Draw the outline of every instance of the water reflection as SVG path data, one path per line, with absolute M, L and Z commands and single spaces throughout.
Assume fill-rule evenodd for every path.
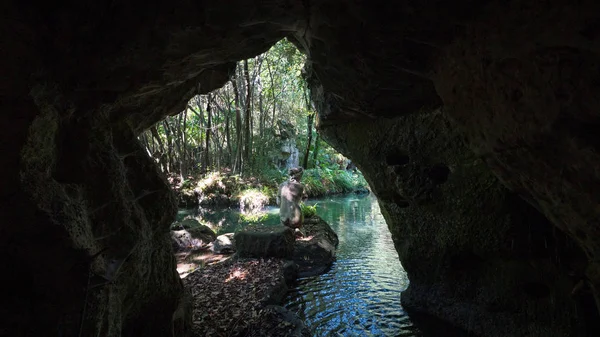
M 400 304 L 400 294 L 408 285 L 408 278 L 400 263 L 390 234 L 375 198 L 371 196 L 354 196 L 336 197 L 306 203 L 317 204 L 317 213 L 332 226 L 338 235 L 340 240 L 336 262 L 328 273 L 315 277 L 300 279 L 296 287 L 288 294 L 286 307 L 299 314 L 313 331 L 315 336 L 448 336 L 447 326 L 440 326 L 438 322 L 432 324 L 440 327 L 431 331 L 426 331 L 416 326 Z M 451 336 L 459 336 L 463 333 L 453 332 Z M 430 318 L 427 323 L 432 326 Z
M 317 204 L 317 214 L 330 224 L 339 237 L 339 243 L 336 261 L 329 272 L 320 276 L 300 279 L 286 297 L 286 307 L 297 313 L 309 325 L 315 336 L 425 336 L 429 337 L 448 336 L 467 336 L 464 332 L 457 330 L 430 317 L 420 317 L 413 319 L 414 315 L 409 316 L 400 303 L 400 294 L 408 285 L 408 278 L 400 263 L 390 234 L 375 197 L 368 195 L 341 196 L 307 201 L 309 205 Z M 211 224 L 219 233 L 233 232 L 245 225 L 240 219 L 238 209 L 201 210 L 180 210 L 178 216 L 180 220 L 188 216 L 195 216 L 201 218 L 201 222 Z M 269 206 L 267 224 L 279 224 L 278 208 Z
M 226 233 L 233 233 L 249 223 L 240 220 L 240 212 L 238 208 L 221 208 L 211 209 L 199 207 L 201 208 L 187 209 L 179 209 L 176 219 L 178 221 L 191 217 L 196 218 L 203 224 L 207 225 L 217 232 L 218 235 Z M 267 206 L 264 210 L 267 216 L 262 222 L 263 224 L 270 225 L 275 225 L 279 224 L 279 207 Z

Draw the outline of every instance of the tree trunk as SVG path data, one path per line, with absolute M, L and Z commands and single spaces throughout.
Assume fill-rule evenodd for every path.
M 231 101 L 227 90 L 223 90 L 224 92 L 224 99 L 227 103 L 227 109 L 225 115 L 225 138 L 227 145 L 228 158 L 226 162 L 227 165 L 231 166 L 233 162 L 233 153 L 231 141 L 231 130 L 230 132 L 231 124 L 231 110 L 232 112 Z
M 236 145 L 235 158 L 233 170 L 234 173 L 238 173 L 241 172 L 242 166 L 242 160 L 241 156 L 242 152 L 242 124 L 240 106 L 239 95 L 237 83 L 237 78 L 234 78 L 232 82 L 234 94 L 235 112 L 236 116 Z M 236 70 L 236 77 L 238 73 Z
M 181 126 L 182 118 L 182 114 L 180 114 L 175 118 L 174 118 L 176 122 L 175 126 L 171 127 L 172 135 L 175 145 L 175 156 L 177 159 L 176 163 L 178 168 L 178 173 L 183 181 L 183 172 L 182 161 L 183 163 L 182 156 L 182 143 L 181 145 L 182 137 Z
M 155 125 L 150 128 L 150 130 L 151 134 L 154 140 L 158 143 L 159 147 L 159 152 L 158 156 L 154 153 L 153 152 L 153 156 L 157 156 L 159 159 L 159 163 L 163 173 L 167 174 L 168 172 L 168 168 L 167 161 L 165 156 L 166 156 L 164 145 L 159 135 L 156 125 Z
M 206 135 L 205 140 L 206 138 L 206 144 L 205 149 L 206 147 L 205 156 L 205 160 L 204 160 L 207 170 L 206 172 L 210 171 L 211 167 L 210 158 L 210 139 L 212 131 L 212 124 L 211 101 L 211 96 L 210 93 L 207 97 L 207 105 L 206 109 L 207 117 L 207 124 Z
M 189 163 L 187 152 L 187 136 L 186 132 L 187 126 L 187 108 L 182 112 L 183 116 L 183 124 L 181 130 L 181 162 L 180 166 L 181 170 L 182 181 L 188 176 L 189 172 L 188 161 Z
M 273 131 L 275 127 L 276 113 L 276 106 L 275 87 L 274 78 L 270 63 L 267 60 L 267 68 L 269 73 L 271 85 L 272 102 L 273 106 L 272 115 L 271 128 Z
M 164 129 L 167 142 L 167 151 L 166 151 L 168 167 L 167 169 L 169 173 L 173 172 L 174 165 L 173 152 L 173 139 L 171 130 L 169 126 L 168 119 L 168 118 L 164 120 L 162 124 Z
M 225 118 L 225 124 L 226 122 L 225 129 L 225 135 L 227 146 L 228 155 L 229 159 L 228 162 L 231 163 L 231 159 L 233 155 L 232 150 L 231 142 L 230 129 L 230 113 L 229 109 L 226 113 Z
M 250 163 L 251 143 L 251 136 L 250 138 L 251 130 L 251 125 L 250 121 L 251 115 L 252 86 L 251 86 L 247 60 L 243 60 L 244 68 L 244 76 L 246 84 L 247 96 L 245 104 L 244 127 L 244 140 L 245 144 L 244 149 L 244 163 Z
M 206 164 L 202 157 L 202 130 L 205 123 L 204 119 L 204 115 L 202 107 L 201 95 L 200 97 L 199 95 L 195 97 L 193 106 L 189 105 L 190 108 L 195 115 L 199 118 L 200 122 L 200 129 L 198 142 L 198 148 L 200 148 L 197 160 L 201 163 L 200 172 L 206 172 Z
M 308 170 L 308 161 L 310 152 L 310 148 L 312 140 L 312 130 L 314 117 L 314 113 L 310 111 L 307 117 L 307 144 L 304 158 L 303 159 L 303 167 Z
M 307 87 L 304 84 L 302 87 L 303 94 L 305 101 L 305 106 L 308 113 L 307 118 L 307 145 L 304 158 L 303 159 L 303 168 L 308 169 L 309 158 L 310 148 L 312 140 L 312 133 L 313 123 L 315 115 L 311 107 L 311 101 L 309 96 Z

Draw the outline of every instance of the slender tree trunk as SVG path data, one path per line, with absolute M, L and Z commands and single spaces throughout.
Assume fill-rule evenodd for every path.
M 147 132 L 142 132 L 140 136 L 138 138 L 145 149 L 147 153 L 151 158 L 152 156 L 152 151 L 151 146 L 149 142 L 147 137 L 149 133 Z
M 207 118 L 206 141 L 205 164 L 208 171 L 205 172 L 207 172 L 211 169 L 210 156 L 210 150 L 209 152 L 210 144 L 210 139 L 212 131 L 212 123 L 211 102 L 211 95 L 209 94 L 207 98 L 207 106 L 206 108 Z
M 183 116 L 183 123 L 181 131 L 181 165 L 180 163 L 181 170 L 182 180 L 188 177 L 189 171 L 188 163 L 189 163 L 187 152 L 187 143 L 186 145 L 187 139 L 187 108 L 182 112 Z
M 182 143 L 181 145 L 182 137 L 181 127 L 182 119 L 182 114 L 180 114 L 175 118 L 175 125 L 171 126 L 172 136 L 174 140 L 175 145 L 175 149 L 174 153 L 177 160 L 176 165 L 178 168 L 178 172 L 183 181 L 183 172 L 182 161 L 183 163 L 182 156 Z
M 157 156 L 158 157 L 160 166 L 163 172 L 163 173 L 167 174 L 168 172 L 168 167 L 166 158 L 166 154 L 163 142 L 162 141 L 158 132 L 156 125 L 155 125 L 150 128 L 150 130 L 151 134 L 155 142 L 158 143 L 159 149 L 159 154 L 153 153 L 153 156 Z
M 213 138 L 213 144 L 216 146 L 217 154 L 213 156 L 213 167 L 217 169 L 217 171 L 221 171 L 221 164 L 223 157 L 223 148 L 224 140 L 220 126 L 224 124 L 220 122 L 220 124 L 212 128 Z M 221 122 L 222 114 L 223 110 L 221 106 L 216 103 L 218 97 L 215 93 L 210 101 L 214 103 L 215 107 L 214 108 L 214 119 Z M 210 99 L 210 93 L 209 96 Z
M 308 169 L 309 158 L 310 148 L 312 140 L 312 135 L 313 123 L 315 115 L 311 106 L 311 102 L 308 91 L 306 86 L 302 85 L 302 90 L 305 102 L 305 106 L 308 113 L 307 118 L 307 142 L 305 154 L 303 161 L 303 168 Z
M 227 165 L 231 165 L 233 162 L 233 154 L 231 140 L 231 133 L 230 129 L 231 119 L 231 113 L 232 109 L 231 102 L 228 92 L 228 90 L 223 90 L 225 91 L 224 95 L 227 103 L 227 110 L 225 114 L 225 137 L 227 145 L 228 156 Z
M 172 174 L 174 166 L 173 151 L 173 138 L 171 130 L 169 125 L 168 118 L 164 120 L 162 124 L 164 129 L 167 142 L 167 151 L 166 151 L 168 166 L 168 172 Z
M 201 95 L 200 97 L 199 95 L 195 97 L 193 106 L 189 105 L 190 108 L 195 115 L 199 118 L 200 122 L 200 127 L 199 138 L 197 142 L 200 149 L 197 160 L 201 163 L 200 170 L 202 173 L 206 172 L 206 164 L 203 159 L 202 152 L 201 147 L 202 149 L 202 130 L 205 124 L 204 117 L 204 113 L 202 107 Z
M 250 138 L 251 130 L 251 125 L 250 121 L 251 115 L 251 107 L 252 89 L 250 81 L 248 66 L 248 60 L 243 60 L 244 68 L 244 76 L 246 84 L 247 96 L 245 104 L 244 124 L 244 140 L 245 144 L 244 149 L 244 162 L 248 164 L 250 163 L 251 143 L 251 136 Z
M 267 60 L 267 68 L 269 73 L 271 85 L 271 92 L 273 108 L 272 113 L 271 129 L 273 129 L 273 131 L 275 127 L 276 113 L 276 104 L 275 87 L 274 78 L 270 63 Z
M 161 139 L 160 138 L 156 125 L 155 125 L 150 128 L 150 130 L 151 134 L 156 142 L 158 143 L 160 150 L 164 155 L 164 153 L 165 151 L 163 143 Z
M 227 111 L 225 117 L 225 136 L 227 145 L 227 149 L 229 160 L 228 159 L 229 164 L 230 164 L 232 160 L 231 159 L 233 155 L 232 153 L 232 149 L 230 131 L 230 111 Z
M 310 152 L 310 148 L 312 140 L 312 130 L 314 117 L 314 113 L 310 111 L 307 117 L 307 143 L 306 148 L 305 155 L 303 159 L 303 167 L 308 170 L 308 161 Z
M 241 173 L 242 165 L 242 160 L 241 156 L 242 152 L 242 124 L 240 106 L 239 95 L 237 83 L 237 79 L 233 79 L 232 82 L 234 94 L 235 111 L 236 119 L 236 151 L 234 165 L 234 170 L 233 168 L 234 173 Z

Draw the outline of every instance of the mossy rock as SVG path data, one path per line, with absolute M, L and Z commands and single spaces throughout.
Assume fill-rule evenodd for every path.
M 209 227 L 201 223 L 195 219 L 185 219 L 185 220 L 173 223 L 174 224 L 170 227 L 174 230 L 185 230 L 189 233 L 192 238 L 200 239 L 204 242 L 213 242 L 217 236 L 215 232 Z
M 294 231 L 290 228 L 282 225 L 278 226 L 251 225 L 245 228 L 234 235 L 237 254 L 241 257 L 266 258 L 268 257 L 289 258 L 293 255 L 294 249 Z

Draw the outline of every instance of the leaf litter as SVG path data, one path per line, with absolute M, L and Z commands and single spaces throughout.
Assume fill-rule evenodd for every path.
M 283 270 L 283 262 L 278 259 L 247 260 L 229 261 L 207 266 L 188 275 L 183 281 L 193 294 L 193 335 L 198 336 L 235 336 L 247 334 L 249 327 L 262 325 L 261 314 L 266 305 L 278 302 L 287 291 Z

